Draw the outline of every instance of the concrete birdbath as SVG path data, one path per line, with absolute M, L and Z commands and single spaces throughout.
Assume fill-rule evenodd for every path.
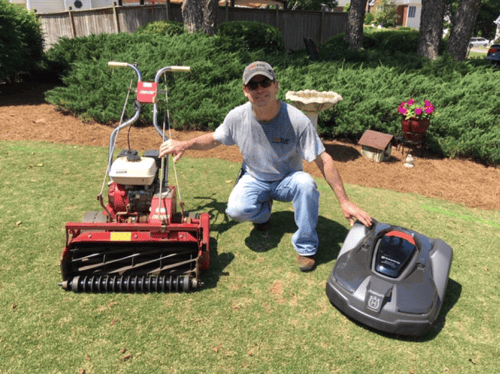
M 297 92 L 289 91 L 286 94 L 286 99 L 292 102 L 292 104 L 305 113 L 311 120 L 316 130 L 317 130 L 318 116 L 320 112 L 329 109 L 338 102 L 342 100 L 341 96 L 335 92 L 331 91 L 325 92 L 327 91 L 320 92 L 313 90 L 305 90 Z

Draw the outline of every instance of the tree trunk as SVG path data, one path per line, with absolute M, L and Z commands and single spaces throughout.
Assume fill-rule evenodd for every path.
M 351 4 L 350 9 L 348 13 L 348 17 L 345 40 L 349 43 L 350 49 L 357 50 L 361 49 L 363 45 L 363 28 L 365 12 L 367 0 L 351 0 Z
M 460 2 L 452 23 L 453 24 L 447 49 L 451 56 L 453 56 L 455 60 L 460 61 L 465 60 L 467 56 L 467 52 L 469 41 L 471 37 L 477 16 L 481 7 L 481 0 L 460 0 Z
M 211 35 L 215 35 L 217 30 L 217 20 L 218 0 L 204 0 L 204 11 L 203 15 L 204 23 L 203 30 L 206 34 Z
M 417 55 L 426 57 L 433 60 L 437 60 L 443 35 L 443 21 L 446 7 L 445 0 L 422 0 L 422 11 L 419 32 Z
M 183 0 L 181 11 L 185 26 L 190 34 L 191 33 L 202 31 L 210 35 L 216 34 L 216 24 L 218 5 L 218 0 Z

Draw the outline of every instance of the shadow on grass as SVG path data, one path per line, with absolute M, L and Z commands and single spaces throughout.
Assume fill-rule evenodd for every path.
M 210 222 L 217 222 L 220 220 L 219 217 L 222 216 L 222 222 L 213 224 L 211 224 L 211 231 L 219 232 L 217 234 L 221 234 L 239 223 L 229 218 L 225 211 L 227 203 L 225 201 L 221 202 L 216 199 L 212 197 L 196 197 L 193 199 L 209 200 L 209 202 L 201 205 L 196 206 L 193 211 L 208 213 L 210 216 Z
M 227 231 L 238 223 L 237 221 L 231 220 L 225 212 L 226 202 L 221 202 L 212 197 L 196 197 L 193 199 L 206 200 L 210 201 L 204 204 L 200 204 L 192 209 L 194 211 L 208 213 L 210 217 L 211 224 L 210 226 L 211 232 L 217 232 L 216 238 L 212 237 L 210 239 L 210 268 L 207 270 L 202 272 L 201 276 L 202 282 L 205 284 L 198 290 L 200 291 L 210 288 L 216 288 L 221 277 L 230 275 L 223 270 L 232 262 L 235 257 L 234 253 L 218 253 L 218 239 L 219 235 Z M 215 224 L 211 222 L 217 222 Z
M 202 271 L 201 278 L 203 283 L 201 290 L 212 288 L 216 288 L 219 281 L 222 277 L 227 276 L 230 274 L 224 271 L 227 266 L 234 260 L 235 256 L 233 253 L 225 253 L 219 254 L 217 247 L 217 240 L 214 238 L 210 238 L 210 268 L 206 271 Z
M 411 342 L 422 343 L 430 341 L 436 338 L 438 334 L 442 331 L 446 324 L 446 317 L 449 312 L 458 301 L 461 295 L 462 285 L 450 278 L 448 282 L 443 305 L 436 319 L 427 333 L 421 336 L 406 336 L 388 333 L 380 331 L 365 325 L 353 319 L 338 309 L 337 309 L 353 323 L 366 330 L 380 335 L 387 338 Z
M 196 197 L 195 199 L 209 200 L 208 203 L 198 205 L 192 210 L 196 211 L 209 213 L 211 222 L 218 222 L 211 225 L 211 231 L 217 233 L 216 237 L 211 237 L 210 244 L 210 269 L 204 272 L 201 277 L 205 285 L 200 289 L 215 288 L 221 277 L 229 274 L 223 270 L 233 261 L 235 257 L 233 253 L 218 253 L 217 246 L 219 235 L 229 230 L 239 223 L 227 217 L 229 216 L 225 213 L 226 202 L 220 202 L 212 197 Z M 285 234 L 292 233 L 297 230 L 294 219 L 294 213 L 290 211 L 279 211 L 272 213 L 271 219 L 271 227 L 265 231 L 251 230 L 245 240 L 247 247 L 251 250 L 257 252 L 266 252 L 277 247 Z M 346 228 L 338 223 L 322 216 L 319 216 L 317 230 L 320 240 L 320 244 L 318 249 L 317 262 L 318 264 L 331 262 L 337 257 L 340 250 L 340 246 L 349 231 Z
M 294 213 L 290 211 L 278 211 L 271 214 L 271 227 L 267 230 L 263 231 L 259 231 L 254 228 L 245 240 L 245 243 L 249 249 L 255 252 L 265 252 L 277 248 L 282 239 L 285 234 L 294 233 L 297 229 L 294 219 Z M 317 254 L 317 264 L 327 263 L 333 260 L 337 257 L 340 250 L 340 245 L 346 237 L 348 230 L 343 226 L 336 222 L 321 216 L 318 220 L 317 230 L 320 242 Z

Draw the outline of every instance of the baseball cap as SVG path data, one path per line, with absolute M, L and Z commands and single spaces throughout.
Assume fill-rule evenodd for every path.
M 247 66 L 244 71 L 243 76 L 243 81 L 246 86 L 254 76 L 258 75 L 262 75 L 272 80 L 275 80 L 275 73 L 271 65 L 266 62 L 260 61 L 255 61 Z

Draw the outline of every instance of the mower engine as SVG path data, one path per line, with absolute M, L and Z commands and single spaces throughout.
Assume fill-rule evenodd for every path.
M 177 213 L 176 188 L 168 185 L 167 178 L 160 178 L 161 162 L 158 150 L 146 150 L 142 157 L 134 150 L 124 150 L 112 161 L 113 148 L 110 146 L 108 170 L 110 181 L 108 185 L 108 203 L 105 207 L 99 195 L 103 210 L 86 212 L 81 223 L 66 223 L 66 245 L 61 256 L 61 269 L 63 281 L 59 284 L 63 289 L 78 292 L 184 292 L 199 287 L 199 270 L 208 269 L 210 260 L 209 253 L 210 225 L 208 213 Z M 124 64 L 118 67 L 132 67 L 141 76 L 135 66 Z M 114 137 L 118 134 L 113 132 L 110 144 L 114 144 Z M 154 121 L 155 127 L 159 133 L 163 133 Z M 118 128 L 129 125 L 134 121 L 129 121 Z

